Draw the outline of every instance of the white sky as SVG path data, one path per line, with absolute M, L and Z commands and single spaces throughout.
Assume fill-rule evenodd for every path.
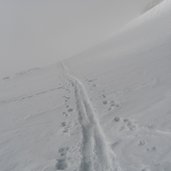
M 0 77 L 33 67 L 37 67 L 46 65 L 57 62 L 58 60 L 72 56 L 100 42 L 109 36 L 121 26 L 128 22 L 131 19 L 139 15 L 141 11 L 142 6 L 146 0 L 0 0 Z

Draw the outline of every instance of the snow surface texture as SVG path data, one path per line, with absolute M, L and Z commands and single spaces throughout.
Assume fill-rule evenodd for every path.
M 137 18 L 121 31 L 105 42 L 65 61 L 45 68 L 35 68 L 28 71 L 22 72 L 10 77 L 4 77 L 0 82 L 0 170 L 5 171 L 55 171 L 59 170 L 72 171 L 171 171 L 171 165 L 171 64 L 171 34 L 170 30 L 171 26 L 171 0 L 165 0 L 158 5 L 152 8 L 141 16 Z M 68 69 L 64 69 L 65 64 Z

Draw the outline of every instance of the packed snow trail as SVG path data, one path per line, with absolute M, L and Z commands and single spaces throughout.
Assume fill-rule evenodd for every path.
M 96 117 L 96 115 L 93 107 L 90 101 L 83 84 L 76 78 L 68 73 L 69 72 L 65 72 L 65 75 L 71 84 L 74 89 L 75 98 L 76 102 L 76 106 L 78 113 L 79 120 L 82 130 L 82 150 L 81 148 L 82 157 L 80 167 L 80 171 L 119 171 L 120 169 L 118 164 L 117 164 L 115 155 L 109 145 L 104 134 Z

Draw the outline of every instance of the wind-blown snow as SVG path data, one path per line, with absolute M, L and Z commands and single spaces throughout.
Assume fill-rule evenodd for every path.
M 171 171 L 171 165 L 171 85 L 171 34 L 170 30 L 171 26 L 171 0 L 165 0 L 154 7 L 147 11 L 130 23 L 119 32 L 101 44 L 90 49 L 78 55 L 62 61 L 63 65 L 60 63 L 44 68 L 37 68 L 16 74 L 11 77 L 5 77 L 0 82 L 0 170 L 5 171 L 55 171 L 59 170 L 72 171 Z M 64 64 L 68 69 L 67 71 L 63 66 Z

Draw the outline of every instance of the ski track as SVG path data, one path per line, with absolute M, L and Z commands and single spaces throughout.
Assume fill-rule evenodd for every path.
M 74 89 L 75 98 L 76 102 L 76 106 L 78 113 L 78 117 L 82 130 L 82 141 L 81 154 L 82 156 L 79 171 L 118 171 L 121 169 L 116 161 L 116 157 L 107 141 L 105 136 L 96 117 L 96 114 L 90 101 L 83 84 L 76 78 L 69 74 L 67 74 L 68 79 Z
M 15 97 L 3 100 L 0 100 L 0 105 L 11 103 L 25 100 L 36 97 L 42 95 L 50 93 L 56 91 L 60 89 L 66 89 L 62 86 L 58 87 L 53 87 L 53 88 L 40 91 L 33 93 L 28 95 Z

